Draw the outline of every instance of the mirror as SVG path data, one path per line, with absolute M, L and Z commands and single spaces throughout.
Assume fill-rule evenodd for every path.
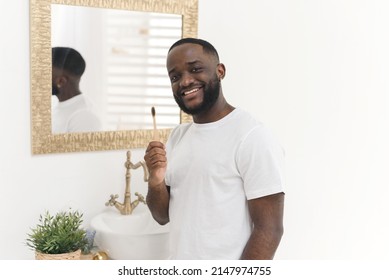
M 160 65 L 162 52 L 166 56 L 167 48 L 175 41 L 182 37 L 197 37 L 197 29 L 198 5 L 197 0 L 142 0 L 120 1 L 78 0 L 30 0 L 31 24 L 31 101 L 32 135 L 32 154 L 38 154 L 144 148 L 152 138 L 152 129 L 151 106 L 156 107 L 158 131 L 161 141 L 165 142 L 175 122 L 179 123 L 191 121 L 191 117 L 180 111 L 175 103 L 165 104 L 167 98 L 161 98 L 160 93 L 156 93 L 156 85 L 149 82 L 139 84 L 140 79 L 147 80 L 140 70 L 133 68 L 124 74 L 108 62 L 128 61 L 127 66 L 135 64 L 127 54 L 137 52 L 133 45 L 139 45 L 140 38 L 132 45 L 124 40 L 122 45 L 109 45 L 114 39 L 106 37 L 109 32 L 105 32 L 102 28 L 108 17 L 116 19 L 113 32 L 117 39 L 119 34 L 129 31 L 117 26 L 119 16 L 125 20 L 133 17 L 143 22 L 148 18 L 157 18 L 174 22 L 175 35 L 169 36 L 168 43 L 163 44 L 153 43 L 161 50 L 157 55 L 150 52 L 142 54 L 143 58 Z M 52 114 L 55 103 L 59 101 L 52 97 L 52 57 L 51 48 L 61 45 L 85 51 L 85 57 L 90 56 L 89 50 L 99 47 L 99 51 L 110 50 L 111 57 L 101 56 L 102 60 L 85 59 L 87 66 L 79 88 L 83 92 L 93 92 L 91 99 L 95 102 L 105 125 L 102 131 L 62 133 L 53 133 L 52 126 L 53 121 Z M 92 28 L 69 26 L 69 30 L 63 29 L 59 32 L 60 15 L 72 12 L 73 22 L 76 14 L 94 14 Z M 163 77 L 161 73 L 151 75 L 162 93 L 172 95 L 167 74 Z M 141 37 L 152 32 L 155 38 L 162 37 L 158 30 L 163 24 L 158 23 L 154 31 L 148 26 L 136 26 Z M 74 39 L 74 34 L 65 36 L 66 32 L 70 34 L 76 30 L 83 37 L 87 38 L 88 42 Z M 124 80 L 126 84 L 133 82 L 131 90 L 122 86 Z M 88 37 L 90 34 L 98 34 L 99 39 Z M 98 82 L 99 86 L 94 88 L 91 81 Z M 113 87 L 107 91 L 107 80 Z M 134 96 L 122 96 L 131 91 Z M 125 111 L 126 115 L 119 115 L 117 111 Z M 146 72 L 159 70 L 142 69 Z M 137 120 L 130 123 L 128 119 L 134 120 L 136 116 Z M 108 96 L 106 91 L 115 93 Z M 182 32 L 177 31 L 177 23 Z M 86 77 L 87 70 L 89 77 L 89 82 Z M 118 75 L 112 78 L 112 72 Z M 129 37 L 130 33 L 120 38 Z M 154 62 L 157 56 L 159 63 Z M 100 45 L 96 40 L 102 40 Z M 175 102 L 172 97 L 169 102 Z M 137 59 L 141 56 L 136 54 Z M 73 37 L 69 40 L 65 38 Z
M 53 95 L 52 112 L 52 133 L 100 131 L 152 129 L 152 120 L 150 116 L 150 108 L 154 106 L 158 111 L 158 128 L 173 128 L 180 122 L 179 109 L 171 94 L 171 87 L 165 68 L 166 55 L 170 46 L 182 37 L 182 15 L 97 8 L 51 4 L 51 44 L 55 51 L 53 63 L 54 67 L 61 63 L 64 55 L 68 57 L 67 61 L 78 61 L 87 67 L 81 76 L 78 91 L 82 94 L 64 96 L 65 92 L 60 93 L 61 89 L 56 89 L 57 96 Z M 80 53 L 80 60 L 65 49 L 60 48 L 65 46 L 70 47 Z M 79 113 L 72 114 L 72 110 Z

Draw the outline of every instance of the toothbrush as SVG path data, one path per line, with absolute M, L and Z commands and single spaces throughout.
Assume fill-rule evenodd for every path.
M 159 141 L 158 133 L 156 125 L 156 114 L 154 106 L 153 108 L 152 106 L 151 111 L 153 119 L 153 138 L 155 141 Z

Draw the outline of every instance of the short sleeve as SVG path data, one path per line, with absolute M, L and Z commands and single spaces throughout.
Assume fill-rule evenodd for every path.
M 284 183 L 285 163 L 284 150 L 268 129 L 261 125 L 256 126 L 243 138 L 237 151 L 236 162 L 238 170 L 242 178 L 245 192 L 248 200 L 265 196 L 277 193 L 284 192 Z

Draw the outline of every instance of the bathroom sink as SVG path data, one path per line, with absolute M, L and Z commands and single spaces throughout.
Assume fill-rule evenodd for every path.
M 162 226 L 157 223 L 152 217 L 150 212 L 147 206 L 142 204 L 135 208 L 131 215 L 121 215 L 116 209 L 108 209 L 91 219 L 91 226 L 96 232 L 94 243 L 100 251 L 106 252 L 110 259 L 119 260 L 168 259 L 169 224 Z

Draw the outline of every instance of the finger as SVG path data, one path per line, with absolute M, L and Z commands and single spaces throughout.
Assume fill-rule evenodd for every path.
M 154 148 L 158 148 L 165 149 L 165 145 L 161 142 L 157 141 L 153 141 L 151 142 L 150 142 L 146 150 L 146 153 L 152 149 Z
M 153 165 L 156 163 L 166 163 L 167 159 L 166 160 L 166 156 L 158 154 L 155 155 L 149 158 L 149 162 L 152 166 Z
M 166 162 L 156 162 L 152 164 L 150 169 L 151 171 L 152 172 L 162 168 L 166 168 L 167 164 L 166 166 Z
M 156 147 L 153 148 L 148 151 L 146 151 L 144 158 L 146 161 L 150 158 L 154 157 L 155 155 L 159 155 L 166 156 L 166 151 L 163 149 Z
M 166 156 L 157 154 L 151 157 L 145 157 L 145 161 L 147 166 L 150 171 L 150 172 L 155 169 L 161 168 L 165 168 L 167 165 L 167 160 Z

